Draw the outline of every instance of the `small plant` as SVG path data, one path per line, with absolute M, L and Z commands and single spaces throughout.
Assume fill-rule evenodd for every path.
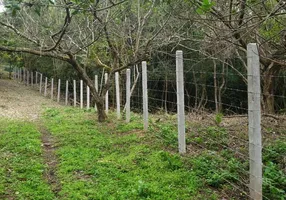
M 194 158 L 193 157 L 191 161 L 194 172 L 204 178 L 207 184 L 210 186 L 218 188 L 222 187 L 225 184 L 231 181 L 231 182 L 235 182 L 238 178 L 238 170 L 240 166 L 240 164 L 237 160 L 233 159 L 232 159 L 227 162 L 215 154 L 214 156 L 212 152 L 206 152 L 201 155 Z
M 167 167 L 172 170 L 177 170 L 183 166 L 183 164 L 179 156 L 177 155 L 171 155 L 170 153 L 163 151 L 162 151 L 159 153 L 162 160 L 163 161 L 168 163 Z
M 285 196 L 286 194 L 285 190 L 286 186 L 286 176 L 283 170 L 285 167 L 286 163 L 285 159 L 286 149 L 286 144 L 284 141 L 280 140 L 276 140 L 276 141 L 266 146 L 263 151 L 263 162 L 266 163 L 264 168 L 263 179 L 263 194 L 270 199 L 286 200 Z
M 176 126 L 169 124 L 151 126 L 154 130 L 142 135 L 142 122 L 141 117 L 134 117 L 128 125 L 123 120 L 115 121 L 116 115 L 110 115 L 110 122 L 98 125 L 89 113 L 76 109 L 72 112 L 66 112 L 58 109 L 59 113 L 52 111 L 48 111 L 50 115 L 45 115 L 45 124 L 57 142 L 56 154 L 59 159 L 59 164 L 57 170 L 57 174 L 62 185 L 62 188 L 59 194 L 59 199 L 104 199 L 195 199 L 201 189 L 205 191 L 201 184 L 199 177 L 187 168 L 186 168 L 179 155 L 160 150 L 165 147 L 177 142 L 177 137 Z M 57 123 L 59 118 L 61 118 L 61 123 Z M 56 114 L 56 116 L 52 117 L 49 116 Z
M 177 132 L 174 126 L 172 125 L 171 125 L 164 124 L 159 126 L 160 130 L 157 133 L 157 137 L 163 140 L 164 143 L 169 146 L 176 148 L 178 143 L 177 134 Z
M 285 200 L 286 192 L 285 193 L 286 183 L 286 177 L 284 173 L 280 170 L 279 170 L 277 165 L 271 162 L 268 162 L 265 167 L 264 169 L 263 178 L 263 194 L 270 199 Z
M 144 181 L 140 180 L 138 182 L 138 189 L 137 187 L 138 196 L 142 198 L 147 198 L 151 196 L 151 192 L 148 186 Z
M 60 114 L 59 110 L 50 108 L 51 109 L 47 109 L 45 113 L 46 116 L 49 117 L 54 117 Z
M 222 121 L 223 115 L 222 113 L 218 113 L 216 114 L 214 119 L 217 126 L 219 126 L 220 125 Z

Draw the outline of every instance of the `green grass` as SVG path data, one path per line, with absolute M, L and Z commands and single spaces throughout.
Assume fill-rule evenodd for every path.
M 44 180 L 43 173 L 46 166 L 44 164 L 40 136 L 35 123 L 0 120 L 0 199 L 77 199 L 81 200 L 98 199 L 159 199 L 213 200 L 225 198 L 230 199 L 247 199 L 248 167 L 248 159 L 232 150 L 236 148 L 247 155 L 247 144 L 239 143 L 228 130 L 217 123 L 213 125 L 197 124 L 187 124 L 187 143 L 191 149 L 187 155 L 182 156 L 177 153 L 177 134 L 176 123 L 172 117 L 163 118 L 156 120 L 154 116 L 150 116 L 150 127 L 148 132 L 143 131 L 142 117 L 133 113 L 130 124 L 116 118 L 115 113 L 111 112 L 108 121 L 104 123 L 98 123 L 96 115 L 92 112 L 73 108 L 64 108 L 60 109 L 47 109 L 44 113 L 41 126 L 43 126 L 51 132 L 53 139 L 58 162 L 56 174 L 62 190 L 55 196 L 51 190 L 52 187 Z M 263 153 L 264 172 L 263 189 L 263 195 L 270 199 L 284 200 L 286 183 L 285 170 L 285 156 L 286 150 L 285 141 L 281 138 L 264 144 Z M 237 133 L 236 137 L 245 137 L 245 133 Z M 152 120 L 161 122 L 155 124 Z
M 226 194 L 234 199 L 247 199 L 249 190 L 247 186 L 249 182 L 248 142 L 247 134 L 238 130 L 237 132 L 229 131 L 227 128 L 219 126 L 222 121 L 221 116 L 215 115 L 215 125 L 208 125 L 204 123 L 199 123 L 187 122 L 186 140 L 188 145 L 192 146 L 191 153 L 183 158 L 183 163 L 198 176 L 199 176 L 204 186 L 211 188 L 219 194 Z M 264 141 L 263 156 L 263 196 L 268 199 L 286 200 L 286 179 L 285 170 L 286 162 L 285 158 L 286 152 L 286 143 L 284 138 L 275 140 L 270 136 L 264 135 L 267 142 Z M 167 118 L 158 124 L 154 124 L 149 128 L 156 136 L 159 141 L 166 146 L 169 151 L 177 151 L 177 132 L 176 121 L 166 115 Z
M 50 189 L 49 185 L 45 181 L 43 177 L 44 164 L 43 163 L 41 147 L 40 134 L 32 123 L 23 122 L 9 121 L 1 118 L 0 123 L 0 195 L 0 199 L 12 199 L 10 198 L 18 199 L 54 199 L 54 196 Z
M 71 109 L 66 109 L 62 112 L 51 109 L 46 112 L 45 119 L 46 125 L 50 131 L 57 139 L 58 152 L 57 152 L 60 162 L 58 174 L 62 184 L 62 189 L 60 193 L 60 198 L 65 199 L 162 199 L 198 199 L 200 190 L 202 185 L 198 176 L 183 165 L 182 158 L 178 155 L 162 150 L 161 146 L 149 135 L 142 132 L 142 123 L 138 121 L 138 117 L 134 116 L 131 123 L 127 124 L 123 121 L 115 122 L 97 123 L 94 116 L 83 111 Z

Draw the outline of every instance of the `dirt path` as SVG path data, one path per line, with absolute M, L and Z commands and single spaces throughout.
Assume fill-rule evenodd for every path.
M 58 194 L 61 189 L 61 184 L 58 178 L 56 173 L 58 164 L 58 160 L 55 153 L 54 139 L 51 134 L 43 125 L 39 125 L 39 131 L 41 132 L 42 136 L 41 138 L 42 142 L 43 156 L 46 167 L 44 171 L 44 177 L 46 180 L 50 185 L 52 190 L 56 197 L 58 197 Z
M 8 80 L 0 79 L 0 117 L 4 117 L 18 119 L 33 120 L 31 121 L 37 120 L 45 107 L 58 107 L 59 105 L 55 102 L 54 102 L 49 99 L 42 96 L 36 89 L 36 87 L 32 88 L 12 80 Z
M 44 179 L 50 184 L 51 188 L 57 198 L 59 192 L 61 188 L 60 182 L 57 177 L 56 173 L 58 162 L 55 152 L 54 142 L 54 138 L 41 122 L 40 116 L 43 111 L 45 107 L 59 107 L 59 105 L 48 98 L 44 97 L 37 91 L 35 86 L 34 88 L 26 86 L 21 83 L 11 80 L 6 80 L 0 79 L 0 118 L 3 117 L 14 119 L 22 119 L 31 121 L 35 121 L 41 134 L 42 147 L 43 155 L 44 162 L 46 167 L 43 174 Z

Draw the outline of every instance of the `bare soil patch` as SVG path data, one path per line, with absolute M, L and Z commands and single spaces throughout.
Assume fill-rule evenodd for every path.
M 18 119 L 33 120 L 31 121 L 37 120 L 42 112 L 42 109 L 46 107 L 58 107 L 59 105 L 51 100 L 42 96 L 39 92 L 36 87 L 26 86 L 14 80 L 0 79 L 0 117 L 4 117 L 9 118 Z
M 44 177 L 49 184 L 56 197 L 58 196 L 58 193 L 61 189 L 61 185 L 56 175 L 56 173 L 58 162 L 55 152 L 54 139 L 50 133 L 41 123 L 40 116 L 43 111 L 44 107 L 59 107 L 60 105 L 45 97 L 40 94 L 37 88 L 38 86 L 30 87 L 32 86 L 26 86 L 22 83 L 12 80 L 0 79 L 0 117 L 15 119 L 21 119 L 31 121 L 35 121 L 38 125 L 38 129 L 41 134 L 43 157 L 46 168 L 43 174 Z
M 52 190 L 56 197 L 57 197 L 59 192 L 61 189 L 61 185 L 56 173 L 58 164 L 58 160 L 56 155 L 55 152 L 55 144 L 54 139 L 51 134 L 44 126 L 40 125 L 39 126 L 39 130 L 42 134 L 41 138 L 42 142 L 43 156 L 45 164 L 46 164 L 46 168 L 44 172 L 44 177 L 46 180 L 50 185 Z

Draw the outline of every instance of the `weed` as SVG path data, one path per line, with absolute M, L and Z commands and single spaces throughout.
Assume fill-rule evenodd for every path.
M 273 162 L 268 162 L 264 168 L 263 177 L 263 194 L 264 196 L 269 198 L 270 199 L 284 200 L 286 195 L 285 189 L 286 187 L 286 177 L 284 173 L 280 170 L 279 169 L 276 164 L 272 163 Z
M 222 121 L 223 115 L 222 113 L 218 113 L 216 114 L 214 119 L 217 126 L 219 126 L 220 125 Z
M 158 129 L 159 128 L 156 132 L 156 136 L 161 140 L 162 140 L 164 144 L 173 148 L 177 148 L 178 142 L 177 136 L 178 138 L 177 130 L 175 126 L 171 124 L 160 124 L 162 125 L 158 125 Z
M 41 147 L 40 134 L 34 125 L 30 123 L 24 122 L 10 121 L 2 119 L 0 123 L 0 174 L 2 178 L 0 182 L 0 199 L 7 199 L 55 199 L 51 189 L 43 178 L 44 165 L 43 163 Z
M 161 150 L 159 140 L 154 140 L 149 134 L 143 135 L 137 130 L 142 128 L 142 122 L 135 117 L 128 125 L 124 121 L 120 121 L 114 126 L 107 126 L 104 124 L 91 123 L 89 114 L 82 112 L 76 112 L 72 114 L 62 110 L 58 116 L 63 120 L 60 125 L 55 118 L 45 114 L 46 124 L 57 141 L 58 148 L 56 152 L 59 158 L 59 162 L 58 176 L 62 184 L 62 188 L 59 198 L 72 199 L 169 199 L 195 199 L 201 186 L 198 177 L 184 166 L 180 156 L 176 154 L 172 154 Z M 130 134 L 115 134 L 128 131 Z M 165 130 L 161 131 L 168 134 L 169 130 Z
M 95 116 L 91 112 L 72 108 L 63 109 L 47 109 L 43 118 L 45 124 L 53 136 L 56 148 L 55 152 L 58 158 L 58 162 L 56 174 L 61 183 L 62 188 L 57 197 L 59 199 L 173 199 L 221 199 L 220 192 L 236 191 L 232 186 L 233 184 L 243 187 L 238 179 L 247 179 L 248 161 L 238 157 L 228 146 L 231 138 L 227 130 L 219 126 L 212 126 L 205 128 L 199 125 L 187 137 L 188 143 L 195 143 L 207 150 L 195 149 L 198 153 L 193 157 L 183 156 L 170 152 L 165 149 L 177 150 L 177 127 L 171 123 L 169 118 L 152 125 L 149 132 L 142 132 L 142 118 L 134 113 L 129 124 L 119 120 L 115 122 L 116 115 L 111 113 L 109 121 L 105 123 L 98 123 Z M 0 180 L 0 198 L 31 199 L 55 199 L 54 195 L 42 176 L 44 168 L 41 149 L 40 134 L 32 123 L 15 122 L 0 120 L 0 176 L 5 178 Z M 284 141 L 278 140 L 265 146 L 263 152 L 263 162 L 267 165 L 264 169 L 263 194 L 270 199 L 284 200 L 285 192 L 285 159 L 286 147 Z M 245 199 L 245 194 L 235 194 L 234 198 Z M 238 146 L 242 152 L 247 149 L 243 146 Z M 217 118 L 217 125 L 221 124 L 221 120 Z
M 138 182 L 138 190 L 137 188 L 138 196 L 141 198 L 146 198 L 151 196 L 151 190 L 149 188 L 148 183 L 147 185 L 144 181 L 140 180 Z
M 205 178 L 207 184 L 213 187 L 218 187 L 216 188 L 222 187 L 222 185 L 227 183 L 230 181 L 235 182 L 238 178 L 238 172 L 240 165 L 240 164 L 237 160 L 233 159 L 232 159 L 227 162 L 218 156 L 210 152 L 204 152 L 203 154 L 191 159 L 191 166 L 195 173 L 199 175 L 204 178 Z
M 266 163 L 264 168 L 263 171 L 263 195 L 271 199 L 275 199 L 284 200 L 286 195 L 285 188 L 286 190 L 286 176 L 282 169 L 285 169 L 286 165 L 286 161 L 285 157 L 286 153 L 286 143 L 280 140 L 276 140 L 270 144 L 265 147 L 263 151 L 263 162 Z
M 281 169 L 285 168 L 286 166 L 286 156 L 285 158 L 286 152 L 286 142 L 281 140 L 276 140 L 269 144 L 264 147 L 263 152 L 263 160 L 264 162 L 268 162 L 270 161 L 279 165 Z

